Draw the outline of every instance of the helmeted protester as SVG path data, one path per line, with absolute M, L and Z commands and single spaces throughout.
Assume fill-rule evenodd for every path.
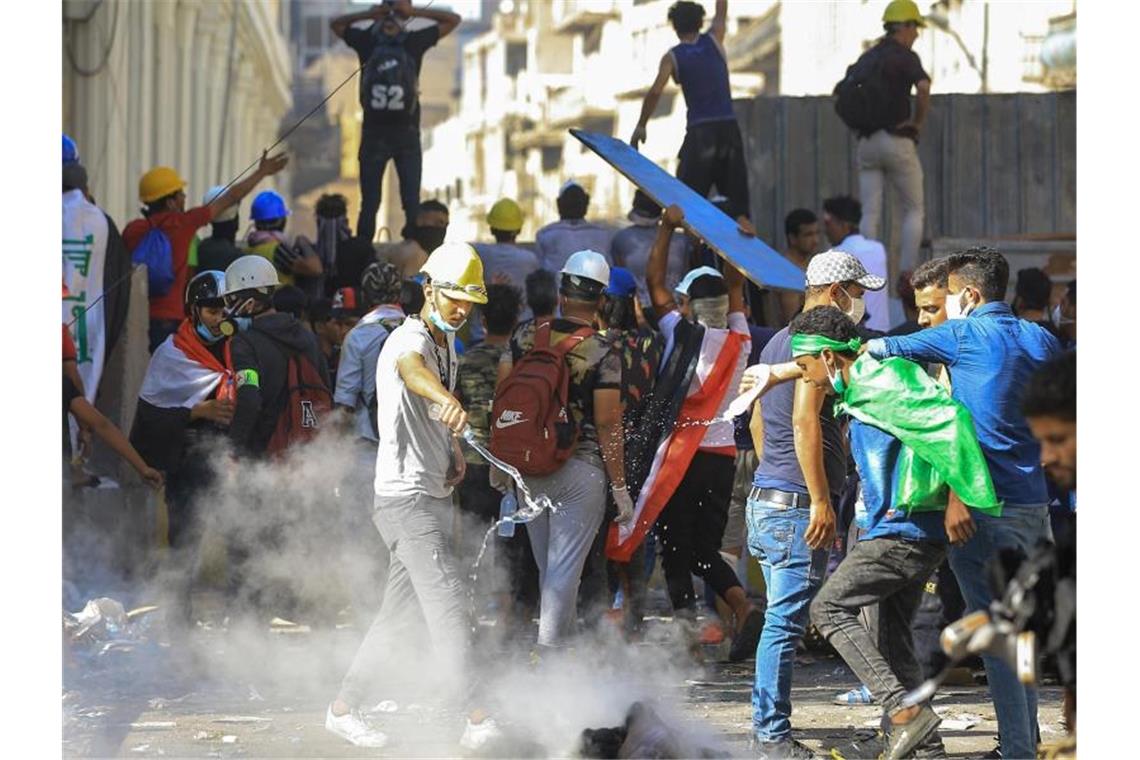
M 385 674 L 384 662 L 400 644 L 423 637 L 425 624 L 430 643 L 430 660 L 421 646 L 415 648 L 426 665 L 434 662 L 450 696 L 462 702 L 470 698 L 468 625 L 463 586 L 449 542 L 453 489 L 464 477 L 465 461 L 455 436 L 467 427 L 467 413 L 454 394 L 458 362 L 453 339 L 475 304 L 487 302 L 481 262 L 470 245 L 455 243 L 439 247 L 424 265 L 424 306 L 421 312 L 408 318 L 388 336 L 381 351 L 376 372 L 379 425 L 373 522 L 392 555 L 383 602 L 326 714 L 325 728 L 358 746 L 383 747 L 388 736 L 365 723 L 359 712 Z M 469 722 L 462 744 L 473 744 L 491 732 L 493 721 Z
M 638 299 L 643 310 L 651 310 L 652 306 L 647 285 L 646 274 L 650 251 L 657 236 L 657 224 L 662 212 L 662 208 L 639 188 L 633 198 L 632 207 L 627 216 L 631 224 L 613 235 L 610 250 L 611 260 L 617 266 L 628 270 L 636 282 Z M 676 287 L 693 265 L 692 261 L 693 247 L 683 231 L 675 231 L 670 242 L 666 275 L 666 286 L 672 289 Z
M 743 276 L 732 266 L 726 276 L 706 274 L 693 278 L 685 287 L 692 321 L 685 319 L 664 279 L 667 249 L 673 230 L 680 226 L 684 215 L 679 206 L 670 206 L 664 213 L 649 263 L 647 276 L 654 308 L 660 316 L 658 324 L 666 342 L 654 396 L 657 405 L 646 412 L 650 427 L 661 434 L 647 437 L 640 458 L 652 460 L 639 490 L 633 522 L 611 529 L 606 552 L 611 559 L 626 561 L 655 522 L 674 615 L 695 623 L 696 598 L 691 575 L 701 576 L 734 611 L 736 651 L 752 651 L 764 618 L 751 605 L 733 570 L 719 554 L 732 488 L 735 451 L 732 419 L 721 419 L 745 370 L 751 339 L 743 312 Z
M 495 202 L 487 215 L 486 221 L 496 242 L 473 244 L 484 265 L 484 269 L 488 284 L 506 284 L 516 288 L 522 294 L 527 275 L 539 269 L 538 258 L 535 253 L 515 244 L 523 223 L 522 211 L 514 200 L 506 197 Z M 469 322 L 473 341 L 483 340 L 484 335 L 482 320 L 477 318 Z M 523 296 L 519 320 L 530 319 L 533 315 Z
M 989 248 L 972 248 L 948 256 L 946 309 L 949 319 L 945 324 L 906 336 L 875 339 L 867 342 L 867 352 L 879 360 L 896 355 L 913 361 L 945 364 L 950 375 L 953 398 L 970 410 L 998 497 L 1004 502 L 1000 517 L 970 510 L 971 517 L 957 534 L 951 531 L 950 563 L 970 611 L 987 608 L 993 596 L 984 565 L 997 549 L 1016 548 L 1026 553 L 1041 540 L 1051 540 L 1047 487 L 1040 461 L 1040 446 L 1033 437 L 1018 405 L 1027 378 L 1062 350 L 1059 341 L 1041 326 L 1016 318 L 1003 300 L 1008 282 L 1008 264 L 1001 254 Z M 983 656 L 999 726 L 1001 752 L 1010 757 L 1032 756 L 1036 749 L 1037 691 L 1020 683 L 1011 668 L 997 657 Z
M 837 400 L 837 412 L 849 418 L 848 436 L 860 475 L 865 513 L 863 534 L 811 603 L 811 617 L 823 636 L 832 644 L 883 707 L 889 734 L 885 758 L 906 758 L 916 748 L 938 742 L 935 736 L 941 719 L 927 703 L 904 707 L 903 697 L 922 683 L 923 674 L 915 653 L 910 627 L 926 584 L 947 553 L 947 537 L 967 515 L 962 503 L 996 516 L 1001 510 L 969 413 L 916 364 L 898 358 L 880 362 L 859 352 L 862 344 L 851 321 L 837 307 L 816 307 L 796 317 L 790 327 L 792 352 L 805 380 Z M 861 607 L 878 605 L 878 631 L 875 637 L 858 620 Z M 957 498 L 947 501 L 951 490 Z
M 871 240 L 878 240 L 886 185 L 890 185 L 892 193 L 891 218 L 901 224 L 898 266 L 900 270 L 913 269 L 916 265 L 923 232 L 924 216 L 923 171 L 916 147 L 929 111 L 931 81 L 913 47 L 925 22 L 914 0 L 893 0 L 884 9 L 882 38 L 847 69 L 845 77 L 835 88 L 837 99 L 836 111 L 857 136 L 856 154 L 859 171 L 859 196 L 864 208 L 860 227 L 862 235 Z M 910 95 L 912 87 L 916 94 L 913 114 Z
M 726 32 L 727 0 L 717 0 L 713 19 L 708 32 L 701 33 L 705 10 L 701 3 L 680 0 L 669 7 L 668 18 L 680 42 L 662 56 L 655 79 L 645 97 L 637 125 L 629 142 L 636 149 L 646 137 L 646 125 L 655 111 L 666 84 L 672 79 L 680 85 L 687 106 L 685 138 L 680 149 L 676 177 L 705 198 L 713 185 L 728 199 L 727 214 L 732 218 L 748 215 L 750 207 L 742 137 L 732 104 L 732 96 L 724 40 Z
M 632 456 L 639 448 L 628 444 L 642 431 L 644 417 L 651 397 L 664 348 L 662 335 L 645 327 L 638 327 L 637 310 L 638 284 L 629 270 L 615 266 L 610 269 L 610 278 L 598 316 L 602 336 L 611 342 L 620 355 L 622 368 L 621 390 L 623 403 L 622 425 L 626 442 L 624 453 L 627 472 L 633 468 Z M 644 541 L 635 549 L 628 562 L 607 561 L 605 550 L 609 529 L 608 522 L 604 522 L 591 550 L 587 566 L 588 574 L 583 577 L 580 599 L 598 606 L 604 601 L 607 608 L 617 585 L 622 594 L 623 626 L 627 635 L 634 636 L 641 634 L 644 612 L 647 578 Z M 607 504 L 607 516 L 616 516 L 617 506 L 611 498 Z M 630 500 L 637 501 L 637 491 L 630 491 Z
M 105 364 L 118 339 L 126 320 L 130 289 L 128 280 L 131 267 L 131 259 L 114 221 L 89 198 L 87 172 L 80 160 L 78 149 L 70 137 L 64 135 L 62 214 L 62 243 L 64 282 L 67 293 L 63 299 L 63 323 L 69 326 L 76 349 L 76 368 L 81 378 L 84 396 L 91 403 L 95 402 Z
M 285 232 L 287 218 L 291 212 L 281 195 L 273 190 L 266 190 L 259 193 L 253 200 L 250 214 L 254 227 L 245 237 L 245 247 L 248 253 L 259 255 L 271 262 L 278 272 L 281 285 L 296 285 L 311 299 L 319 297 L 321 290 L 317 281 L 324 273 L 322 262 L 310 245 L 301 246 L 295 241 L 290 241 Z
M 491 452 L 520 468 L 532 494 L 546 494 L 559 508 L 552 514 L 544 510 L 526 526 L 539 571 L 540 599 L 539 647 L 560 646 L 574 631 L 578 588 L 587 555 L 605 515 L 607 479 L 617 507 L 617 520 L 628 520 L 633 511 L 624 476 L 620 354 L 593 327 L 611 271 L 601 252 L 578 251 L 568 258 L 560 273 L 559 297 L 560 317 L 529 325 L 517 332 L 502 360 L 507 377 L 500 381 L 495 403 Z M 566 377 L 566 398 L 556 395 L 547 408 L 557 413 L 556 451 L 537 473 L 528 452 L 536 437 L 546 433 L 539 409 L 516 407 L 515 402 L 531 400 L 533 383 L 526 369 L 546 354 L 557 362 L 559 378 Z
M 459 25 L 461 17 L 454 12 L 430 8 L 431 2 L 417 9 L 409 0 L 387 0 L 366 10 L 334 18 L 330 25 L 332 32 L 356 52 L 361 68 L 359 94 L 363 120 L 358 156 L 361 197 L 361 207 L 357 227 L 357 235 L 366 242 L 372 241 L 376 231 L 376 216 L 381 204 L 382 180 L 389 160 L 394 162 L 399 180 L 399 191 L 406 223 L 411 225 L 417 216 L 422 172 L 422 154 L 420 131 L 419 75 L 424 54 Z M 413 30 L 406 28 L 411 18 L 427 19 L 437 23 Z M 365 29 L 353 26 L 357 21 L 372 20 Z
M 235 260 L 245 254 L 236 243 L 240 223 L 239 212 L 240 203 L 236 203 L 215 216 L 211 224 L 211 235 L 198 243 L 197 254 L 197 268 L 199 272 L 212 271 L 223 272 Z M 219 185 L 211 188 L 203 195 L 202 205 L 208 205 L 225 191 L 225 186 Z
M 176 332 L 157 347 L 151 357 L 140 391 L 130 440 L 149 465 L 165 473 L 169 546 L 176 557 L 170 564 L 176 611 L 183 625 L 192 625 L 190 599 L 196 559 L 204 528 L 202 496 L 214 482 L 210 458 L 231 421 L 235 408 L 236 388 L 232 370 L 227 365 L 225 346 L 228 339 L 223 335 L 225 275 L 220 271 L 203 271 L 189 281 L 184 298 L 186 316 Z
M 549 223 L 535 233 L 535 249 L 540 267 L 551 272 L 560 272 L 571 255 L 582 250 L 593 250 L 602 253 L 607 264 L 612 264 L 609 253 L 613 230 L 585 219 L 589 206 L 590 196 L 584 187 L 574 180 L 569 178 L 562 186 L 556 201 L 560 221 Z
M 231 185 L 229 189 L 203 206 L 186 210 L 185 180 L 171 167 L 160 166 L 146 172 L 139 180 L 139 197 L 144 205 L 142 218 L 131 221 L 123 231 L 123 239 L 135 262 L 148 265 L 150 317 L 149 351 L 153 351 L 168 336 L 176 331 L 183 318 L 182 296 L 192 273 L 189 258 L 191 244 L 198 229 L 212 222 L 216 215 L 238 203 L 264 179 L 281 171 L 288 162 L 283 153 L 270 157 L 264 152 L 257 169 L 248 177 Z

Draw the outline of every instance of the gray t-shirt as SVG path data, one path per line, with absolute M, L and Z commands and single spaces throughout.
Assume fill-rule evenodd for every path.
M 444 424 L 429 417 L 430 401 L 408 390 L 398 371 L 397 360 L 410 353 L 419 353 L 430 371 L 439 371 L 444 386 L 454 392 L 458 363 L 453 334 L 448 334 L 446 346 L 437 346 L 427 327 L 419 318 L 411 317 L 390 333 L 381 350 L 376 370 L 377 412 L 379 437 L 374 488 L 377 495 L 402 497 L 423 494 L 436 498 L 447 498 L 453 489 L 445 484 L 448 472 L 454 461 L 454 451 L 451 433 Z
M 647 283 L 647 266 L 651 249 L 657 234 L 657 225 L 641 226 L 635 224 L 618 231 L 612 239 L 610 253 L 614 264 L 630 271 L 637 283 L 639 300 L 644 307 L 651 304 Z M 683 233 L 674 232 L 670 241 L 667 261 L 666 286 L 672 292 L 689 270 L 690 248 L 687 237 Z
M 785 491 L 807 493 L 807 488 L 795 451 L 793 421 L 793 404 L 797 380 L 776 386 L 765 393 L 760 402 L 763 425 L 763 448 L 762 457 L 753 482 L 755 486 Z M 830 493 L 835 501 L 845 484 L 847 455 L 840 426 L 833 413 L 833 402 L 829 399 L 824 402 L 820 416 L 823 444 L 824 465 Z M 759 358 L 760 363 L 772 365 L 792 361 L 789 330 L 785 327 L 773 336 L 763 349 Z
M 614 230 L 583 220 L 560 220 L 545 226 L 536 233 L 535 239 L 540 267 L 555 273 L 560 272 L 566 261 L 572 254 L 581 250 L 593 250 L 603 255 L 611 265 L 610 254 L 610 245 Z
M 507 243 L 480 244 L 473 245 L 482 262 L 484 270 L 484 280 L 487 285 L 493 284 L 496 275 L 506 275 L 510 280 L 510 285 L 519 289 L 523 297 L 523 309 L 519 321 L 531 318 L 532 315 L 525 300 L 525 281 L 527 276 L 540 268 L 537 254 L 522 247 Z

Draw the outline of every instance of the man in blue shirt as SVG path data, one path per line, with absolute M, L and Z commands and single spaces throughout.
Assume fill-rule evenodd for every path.
M 638 123 L 629 142 L 635 150 L 646 138 L 646 125 L 654 113 L 665 85 L 671 77 L 680 85 L 687 107 L 686 133 L 679 155 L 677 178 L 703 197 L 707 197 L 713 185 L 728 199 L 726 213 L 733 219 L 749 213 L 748 186 L 742 139 L 733 107 L 724 41 L 726 30 L 727 0 L 716 0 L 714 17 L 708 32 L 701 34 L 705 11 L 701 3 L 679 0 L 669 8 L 668 17 L 680 41 L 662 57 L 657 75 L 644 99 Z
M 923 673 L 916 656 L 910 628 L 928 578 L 946 555 L 946 529 L 958 517 L 946 509 L 946 494 L 951 485 L 964 501 L 993 514 L 1001 511 L 967 411 L 917 365 L 897 358 L 880 363 L 869 356 L 857 357 L 861 342 L 853 324 L 835 307 L 821 307 L 798 315 L 790 326 L 792 353 L 806 381 L 837 400 L 835 413 L 848 416 L 850 443 L 863 488 L 862 536 L 817 595 L 811 606 L 812 621 L 884 707 L 884 725 L 889 728 L 888 759 L 905 757 L 918 746 L 940 745 L 935 732 L 940 720 L 928 704 L 903 707 L 904 694 L 920 685 Z M 875 604 L 879 612 L 878 636 L 874 636 L 859 622 L 860 609 Z
M 970 410 L 1003 511 L 999 518 L 975 512 L 950 553 L 950 562 L 970 611 L 986 609 L 993 598 L 985 569 L 987 561 L 1003 548 L 1015 548 L 1027 553 L 1041 540 L 1052 541 L 1045 478 L 1040 462 L 1041 447 L 1033 437 L 1020 407 L 1023 391 L 1033 373 L 1061 349 L 1058 340 L 1041 326 L 1016 318 L 1003 300 L 1008 282 L 1008 264 L 1002 255 L 989 248 L 973 248 L 948 256 L 947 323 L 907 336 L 872 339 L 866 349 L 875 358 L 899 356 L 918 362 L 935 362 L 945 365 L 950 374 L 953 398 Z M 1012 669 L 994 657 L 983 657 L 998 721 L 1001 749 L 1004 757 L 1031 757 L 1035 755 L 1037 734 L 1037 690 L 1021 685 Z

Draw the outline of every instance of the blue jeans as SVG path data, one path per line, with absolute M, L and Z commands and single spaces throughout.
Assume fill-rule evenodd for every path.
M 749 499 L 746 508 L 749 550 L 760 561 L 766 585 L 767 607 L 764 627 L 758 644 L 752 698 L 754 732 L 760 741 L 777 741 L 791 736 L 791 691 L 792 675 L 797 642 L 805 632 L 811 599 L 823 580 L 828 554 L 827 549 L 812 551 L 805 542 L 804 535 L 809 523 L 809 508 L 786 508 L 763 501 Z
M 418 211 L 422 172 L 422 151 L 418 126 L 402 126 L 362 133 L 360 147 L 358 152 L 361 204 L 356 236 L 371 243 L 376 231 L 376 217 L 381 204 L 381 191 L 383 175 L 389 161 L 394 161 L 399 181 L 399 190 L 406 223 L 413 224 Z
M 964 546 L 951 548 L 949 556 L 950 565 L 958 581 L 969 612 L 986 609 L 993 599 L 986 572 L 986 565 L 1003 548 L 1017 548 L 1028 554 L 1040 540 L 1053 541 L 1047 505 L 1025 506 L 1006 504 L 1001 517 L 994 517 L 971 511 L 978 531 Z M 998 658 L 986 656 L 983 660 L 998 723 L 1002 756 L 1008 758 L 1035 758 L 1037 739 L 1037 689 L 1022 685 L 1013 670 Z

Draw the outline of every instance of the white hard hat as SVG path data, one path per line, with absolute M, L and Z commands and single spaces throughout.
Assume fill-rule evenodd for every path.
M 604 287 L 608 286 L 610 279 L 610 268 L 603 255 L 596 251 L 587 249 L 573 253 L 566 261 L 561 271 L 561 275 L 568 275 L 572 278 L 584 278 L 599 284 Z
M 253 254 L 243 256 L 233 261 L 225 271 L 225 296 L 244 290 L 264 288 L 275 288 L 280 284 L 275 266 L 267 259 L 259 255 Z
M 687 296 L 689 295 L 689 288 L 696 279 L 703 276 L 710 276 L 723 278 L 723 275 L 715 268 L 707 266 L 701 266 L 689 271 L 674 289 L 676 293 Z
M 218 222 L 224 222 L 231 221 L 237 218 L 240 203 L 235 203 L 227 208 L 215 217 L 213 221 Z M 225 191 L 226 186 L 221 185 L 217 185 L 210 188 L 204 195 L 202 199 L 202 205 L 205 206 L 211 203 Z

